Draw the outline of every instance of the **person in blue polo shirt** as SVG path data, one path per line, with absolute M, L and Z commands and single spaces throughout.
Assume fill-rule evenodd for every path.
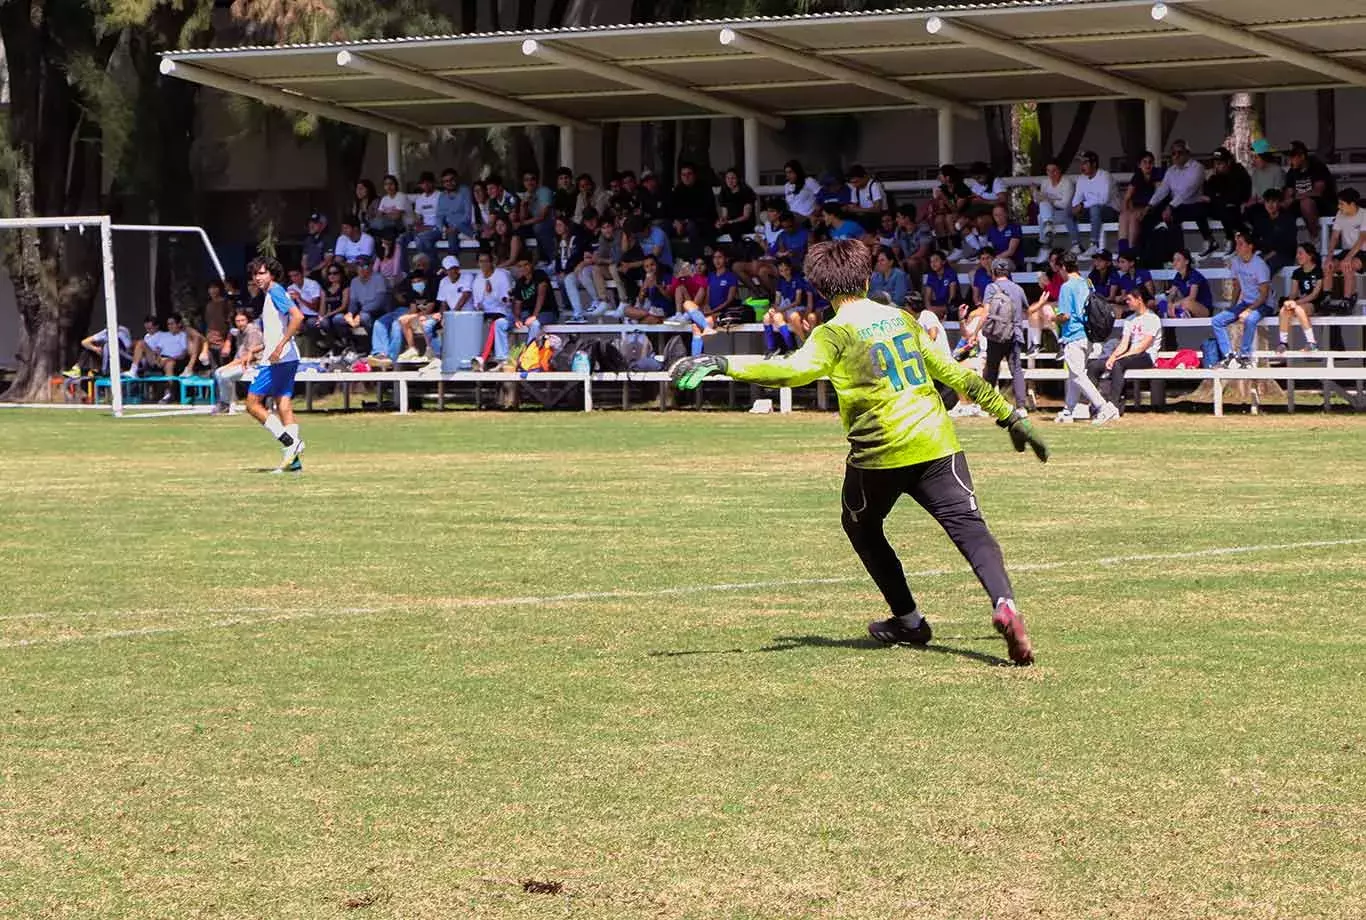
M 1213 296 L 1210 284 L 1203 274 L 1195 268 L 1192 254 L 1189 249 L 1182 248 L 1173 255 L 1173 265 L 1175 272 L 1171 285 L 1164 296 L 1157 298 L 1157 312 L 1165 318 L 1209 317 L 1213 311 Z
M 1118 275 L 1113 266 L 1112 254 L 1106 249 L 1100 249 L 1092 256 L 1092 268 L 1086 279 L 1093 289 L 1104 298 L 1114 301 L 1116 297 L 1116 290 L 1118 282 Z
M 717 248 L 712 255 L 713 272 L 708 276 L 707 289 L 707 302 L 702 311 L 719 324 L 743 320 L 744 307 L 739 298 L 739 278 L 730 268 L 728 258 L 724 250 Z
M 1008 207 L 1003 204 L 997 204 L 992 211 L 992 224 L 987 233 L 987 241 L 998 257 L 1011 260 L 1013 266 L 1020 263 L 1023 232 L 1021 225 L 1010 219 Z
M 863 227 L 856 221 L 848 217 L 841 205 L 831 205 L 824 208 L 824 218 L 830 240 L 851 239 L 860 239 L 864 233 Z
M 922 299 L 925 307 L 934 311 L 942 320 L 951 314 L 956 316 L 958 304 L 963 300 L 960 295 L 957 275 L 948 265 L 945 253 L 940 250 L 934 250 L 929 257 L 929 270 L 925 275 L 923 281 Z
M 985 302 L 985 290 L 993 281 L 992 265 L 995 260 L 997 253 L 993 246 L 988 245 L 978 252 L 978 264 L 971 277 L 971 299 L 973 307 L 982 306 Z
M 1229 307 L 1216 314 L 1212 321 L 1212 330 L 1221 358 L 1221 367 L 1251 367 L 1254 363 L 1251 357 L 1255 340 L 1257 325 L 1263 318 L 1275 315 L 1279 307 L 1270 299 L 1271 273 L 1268 265 L 1256 251 L 1255 243 L 1247 231 L 1237 231 L 1235 235 L 1235 256 L 1229 264 L 1234 283 L 1234 293 Z M 1245 323 L 1239 351 L 1233 350 L 1227 327 L 1239 321 Z
M 1116 280 L 1118 303 L 1127 303 L 1127 299 L 1130 294 L 1139 294 L 1151 310 L 1155 305 L 1155 289 L 1151 273 L 1146 269 L 1137 266 L 1135 254 L 1131 251 L 1120 252 L 1117 258 L 1119 270 Z

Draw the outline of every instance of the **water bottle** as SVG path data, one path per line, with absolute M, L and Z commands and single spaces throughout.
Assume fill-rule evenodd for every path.
M 583 351 L 577 351 L 573 357 L 571 363 L 571 370 L 573 373 L 586 375 L 591 373 L 591 362 L 587 354 Z

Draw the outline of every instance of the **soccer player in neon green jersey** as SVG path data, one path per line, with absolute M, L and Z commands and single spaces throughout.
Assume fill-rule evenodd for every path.
M 1005 638 L 1010 659 L 1020 666 L 1033 663 L 1032 646 L 1016 604 L 1000 546 L 988 530 L 979 508 L 967 463 L 936 387 L 936 381 L 965 394 L 1008 431 L 1018 452 L 1031 447 L 1040 461 L 1047 461 L 1049 451 L 1026 418 L 1006 403 L 994 386 L 935 351 L 917 322 L 900 310 L 867 299 L 871 268 L 870 250 L 859 240 L 820 243 L 811 248 L 805 262 L 806 279 L 836 308 L 836 317 L 813 330 L 803 348 L 784 358 L 700 356 L 677 361 L 670 373 L 679 390 L 695 389 L 709 374 L 726 374 L 736 380 L 776 387 L 802 385 L 828 375 L 839 396 L 841 417 L 851 446 L 842 493 L 842 523 L 851 543 L 886 600 L 892 616 L 869 624 L 869 633 L 882 643 L 928 644 L 932 635 L 907 583 L 900 560 L 886 538 L 882 524 L 901 495 L 907 493 L 935 518 L 970 564 L 994 604 L 993 625 Z

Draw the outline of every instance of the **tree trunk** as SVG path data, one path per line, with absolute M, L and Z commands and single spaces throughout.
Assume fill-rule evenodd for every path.
M 682 122 L 678 130 L 679 138 L 678 162 L 691 162 L 697 170 L 699 181 L 713 185 L 717 184 L 710 161 L 712 119 L 689 119 Z
M 1317 152 L 1320 158 L 1327 162 L 1333 162 L 1336 154 L 1336 106 L 1335 89 L 1319 89 L 1316 94 L 1317 114 Z
M 1053 155 L 1054 145 L 1054 134 L 1053 103 L 1043 102 L 1037 104 L 1037 114 L 1039 129 L 1039 142 L 1031 166 L 1031 175 L 1043 175 L 1047 159 Z
M 98 213 L 101 172 L 99 135 L 82 112 L 89 107 L 69 77 L 69 63 L 74 55 L 86 55 L 103 68 L 114 45 L 97 46 L 94 20 L 87 6 L 63 11 L 62 15 L 36 15 L 30 0 L 12 0 L 0 4 L 0 37 L 7 51 L 11 90 L 9 126 L 12 166 L 3 188 L 17 217 Z M 3 234 L 4 258 L 15 289 L 21 332 L 17 376 L 1 399 L 26 402 L 45 396 L 48 378 L 72 357 L 87 326 L 97 291 L 99 244 L 96 233 L 27 230 Z
M 1064 172 L 1070 172 L 1069 166 L 1076 158 L 1095 108 L 1095 101 L 1084 101 L 1079 103 L 1073 115 L 1072 123 L 1066 136 L 1055 157 L 1062 164 Z
M 602 164 L 601 185 L 605 188 L 609 178 L 619 171 L 618 158 L 618 153 L 620 134 L 620 122 L 607 122 L 602 125 L 601 132 L 601 160 Z
M 991 170 L 996 175 L 1010 175 L 1012 171 L 1012 156 L 1010 139 L 1011 129 L 1011 115 L 1010 106 L 1000 105 L 984 106 L 983 121 L 987 137 Z

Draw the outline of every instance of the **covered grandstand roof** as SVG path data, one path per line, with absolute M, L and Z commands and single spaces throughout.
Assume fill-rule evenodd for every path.
M 785 116 L 930 106 L 972 118 L 982 104 L 1139 97 L 1179 109 L 1188 94 L 1366 85 L 1366 10 L 1359 0 L 1130 0 L 1003 0 L 999 2 L 936 4 L 889 11 L 608 26 L 284 46 L 184 51 L 163 55 L 163 73 L 379 130 L 419 133 L 435 128 L 545 123 L 584 127 L 593 123 L 716 116 L 746 117 L 779 128 Z

